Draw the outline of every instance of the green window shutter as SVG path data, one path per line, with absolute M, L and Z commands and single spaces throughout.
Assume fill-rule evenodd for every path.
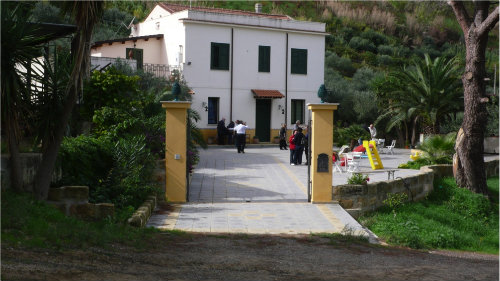
M 219 69 L 224 70 L 229 70 L 229 52 L 230 54 L 229 48 L 229 44 L 220 44 L 219 55 Z
M 212 42 L 211 45 L 211 57 L 210 68 L 213 69 L 217 69 L 218 63 L 218 48 L 216 44 L 218 44 Z
M 291 73 L 294 74 L 307 74 L 307 49 L 296 49 L 292 48 L 291 51 Z
M 218 43 L 212 42 L 211 45 L 211 58 L 210 67 L 211 69 L 220 70 L 229 70 L 229 57 L 230 53 L 229 48 L 230 45 L 225 43 Z
M 259 46 L 259 58 L 258 71 L 261 72 L 270 72 L 270 46 Z

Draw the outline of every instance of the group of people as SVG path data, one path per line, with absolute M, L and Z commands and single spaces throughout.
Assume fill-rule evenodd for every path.
M 308 153 L 309 131 L 304 136 L 303 129 L 300 125 L 300 121 L 298 119 L 294 125 L 293 131 L 288 139 L 290 154 L 290 165 L 302 165 L 302 154 L 305 153 L 306 159 L 305 165 L 307 165 Z M 287 150 L 286 135 L 287 131 L 286 124 L 282 124 L 279 135 L 280 139 L 280 150 Z
M 219 145 L 224 145 L 227 136 L 228 144 L 232 144 L 234 138 L 235 145 L 238 153 L 245 153 L 244 150 L 246 143 L 246 130 L 249 126 L 246 126 L 246 122 L 240 120 L 236 120 L 236 122 L 231 121 L 226 128 L 225 123 L 226 118 L 223 118 L 218 122 L 217 129 L 217 137 Z

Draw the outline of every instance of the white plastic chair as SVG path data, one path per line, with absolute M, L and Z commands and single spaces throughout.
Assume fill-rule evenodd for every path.
M 378 139 L 376 143 L 377 149 L 379 153 L 383 153 L 385 143 L 385 139 Z
M 392 156 L 394 154 L 393 150 L 394 146 L 395 148 L 396 140 L 392 140 L 391 145 L 387 146 L 386 147 L 388 151 L 389 154 L 390 152 Z
M 347 160 L 347 172 L 349 173 L 358 172 L 359 170 L 359 163 L 362 152 L 351 152 L 346 154 Z

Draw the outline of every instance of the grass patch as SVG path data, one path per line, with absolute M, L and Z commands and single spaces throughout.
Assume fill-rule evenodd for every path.
M 2 217 L 1 225 L 2 243 L 28 247 L 55 248 L 84 248 L 94 246 L 105 248 L 114 243 L 120 243 L 141 248 L 146 246 L 148 239 L 155 233 L 160 231 L 151 228 L 134 228 L 122 223 L 115 223 L 113 219 L 106 220 L 95 222 L 89 222 L 66 216 L 55 208 L 43 202 L 35 200 L 30 194 L 20 194 L 10 191 L 2 191 L 1 205 Z
M 434 190 L 429 195 L 426 201 L 407 203 L 394 209 L 385 206 L 374 212 L 360 218 L 360 222 L 366 226 L 377 235 L 391 244 L 406 246 L 419 249 L 424 248 L 460 250 L 498 254 L 499 250 L 499 225 L 498 200 L 499 178 L 488 179 L 487 184 L 495 198 L 492 203 L 484 196 L 471 192 L 466 189 L 457 187 L 453 178 L 447 178 L 435 181 Z
M 330 239 L 329 243 L 333 245 L 335 245 L 339 243 L 339 242 L 350 243 L 368 243 L 369 240 L 368 237 L 357 235 L 356 235 L 354 230 L 347 226 L 340 232 L 342 233 L 313 233 L 310 235 L 325 238 Z

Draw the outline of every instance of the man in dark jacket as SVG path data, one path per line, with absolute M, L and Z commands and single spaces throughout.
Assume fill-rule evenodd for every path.
M 293 164 L 297 165 L 301 165 L 302 163 L 302 155 L 304 148 L 304 144 L 302 140 L 305 137 L 303 133 L 302 132 L 302 128 L 300 127 L 298 127 L 297 132 L 294 137 L 295 149 L 295 158 L 294 156 L 295 163 Z
M 217 129 L 217 134 L 218 144 L 220 145 L 224 145 L 224 141 L 226 134 L 226 129 L 227 131 L 225 124 L 225 119 L 224 117 L 218 122 Z

